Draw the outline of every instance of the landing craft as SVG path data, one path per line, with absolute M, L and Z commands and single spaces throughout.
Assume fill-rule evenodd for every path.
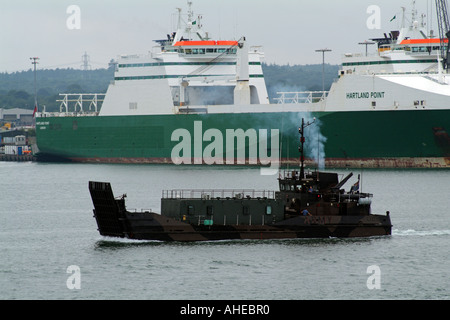
M 150 212 L 131 212 L 126 209 L 124 196 L 115 199 L 110 183 L 89 181 L 89 188 L 94 207 L 94 214 L 100 235 L 104 236 L 146 240 L 175 241 L 195 241 L 245 239 L 274 239 L 383 236 L 390 235 L 392 227 L 389 212 L 384 215 L 376 215 L 371 213 L 372 194 L 359 192 L 358 182 L 349 191 L 345 191 L 344 186 L 353 175 L 353 172 L 339 182 L 337 173 L 315 171 L 305 172 L 304 159 L 305 128 L 312 124 L 302 121 L 300 131 L 300 170 L 285 171 L 279 175 L 279 191 L 262 191 L 238 189 L 234 190 L 175 190 L 163 191 L 161 202 L 161 214 Z

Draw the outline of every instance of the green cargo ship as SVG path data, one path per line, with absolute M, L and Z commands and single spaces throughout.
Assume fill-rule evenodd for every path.
M 260 165 L 275 168 L 287 163 L 298 163 L 298 128 L 302 118 L 317 120 L 309 131 L 309 149 L 306 153 L 309 164 L 330 167 L 381 167 L 385 168 L 450 167 L 450 138 L 447 132 L 450 128 L 450 76 L 441 67 L 441 40 L 425 36 L 426 28 L 415 20 L 415 10 L 412 11 L 413 26 L 406 26 L 381 39 L 371 39 L 378 45 L 374 54 L 345 54 L 338 78 L 328 92 L 281 93 L 275 104 L 269 102 L 261 65 L 263 54 L 259 47 L 248 47 L 245 37 L 235 41 L 212 41 L 189 6 L 187 18 L 180 11 L 179 30 L 156 42 L 160 45 L 147 55 L 121 56 L 117 65 L 114 80 L 109 87 L 100 110 L 84 111 L 82 94 L 76 100 L 75 110 L 71 111 L 68 103 L 70 95 L 65 95 L 60 114 L 37 112 L 36 125 L 38 159 L 104 163 L 164 163 L 201 165 Z M 95 107 L 97 96 L 92 101 Z
M 53 117 L 39 120 L 38 131 L 39 148 L 46 151 L 40 155 L 58 160 L 65 159 L 80 162 L 125 163 L 173 163 L 177 157 L 183 158 L 185 164 L 242 164 L 238 147 L 243 137 L 232 135 L 234 142 L 235 161 L 226 161 L 227 130 L 236 133 L 238 128 L 248 133 L 245 139 L 246 151 L 245 163 L 252 164 L 249 152 L 255 146 L 249 137 L 255 130 L 268 129 L 267 140 L 279 136 L 271 134 L 278 128 L 282 128 L 279 143 L 269 141 L 266 145 L 265 158 L 261 157 L 262 151 L 257 150 L 258 164 L 264 161 L 274 165 L 279 158 L 273 158 L 271 150 L 272 145 L 280 151 L 282 163 L 298 163 L 297 150 L 300 143 L 296 137 L 298 125 L 294 120 L 299 118 L 303 113 L 284 112 L 284 113 L 239 114 L 158 116 L 98 117 Z M 450 165 L 450 138 L 444 128 L 450 126 L 449 111 L 443 110 L 413 111 L 343 112 L 330 113 L 324 112 L 312 113 L 321 122 L 320 135 L 309 137 L 313 141 L 318 141 L 317 148 L 310 149 L 310 161 L 318 162 L 329 167 L 444 167 Z M 216 136 L 221 142 L 205 141 L 204 135 L 210 128 L 225 134 Z M 181 128 L 185 129 L 187 134 L 179 140 L 172 141 L 173 132 Z M 193 129 L 200 123 L 203 130 L 200 134 Z M 201 146 L 201 152 L 195 152 L 194 143 Z M 192 147 L 182 148 L 184 142 Z M 348 142 L 343 144 L 338 141 Z

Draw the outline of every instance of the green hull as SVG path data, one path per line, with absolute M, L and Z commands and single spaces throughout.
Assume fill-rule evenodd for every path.
M 37 155 L 39 159 L 57 158 L 80 162 L 121 163 L 174 163 L 174 156 L 183 157 L 185 163 L 198 164 L 207 162 L 207 156 L 214 156 L 217 164 L 239 164 L 243 161 L 238 141 L 227 137 L 228 132 L 236 133 L 239 128 L 248 135 L 245 141 L 245 156 L 247 164 L 262 163 L 267 165 L 267 158 L 263 158 L 263 154 L 271 155 L 271 148 L 279 151 L 282 163 L 298 163 L 299 155 L 298 128 L 303 118 L 311 122 L 314 116 L 318 120 L 308 128 L 306 134 L 308 149 L 306 153 L 310 165 L 324 157 L 326 167 L 450 167 L 450 138 L 446 131 L 450 129 L 450 110 L 413 110 L 411 111 L 374 111 L 295 113 L 290 112 L 278 113 L 226 114 L 197 114 L 126 116 L 46 117 L 37 118 L 36 125 L 37 143 L 39 151 Z M 225 160 L 230 142 L 235 146 L 234 163 Z M 272 144 L 271 134 L 279 132 L 279 143 Z M 265 133 L 268 139 L 267 144 L 260 145 Z M 191 146 L 189 151 L 181 146 Z

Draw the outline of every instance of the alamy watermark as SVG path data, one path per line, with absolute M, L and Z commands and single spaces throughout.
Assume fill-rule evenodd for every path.
M 77 30 L 81 29 L 81 8 L 77 5 L 71 5 L 67 7 L 66 12 L 69 16 L 66 21 L 66 25 L 69 30 Z M 367 28 L 371 30 L 376 29 L 378 30 L 381 29 L 381 8 L 377 5 L 371 5 L 367 7 L 366 13 L 370 15 L 366 21 Z
M 67 7 L 66 12 L 69 16 L 66 21 L 66 25 L 69 30 L 77 30 L 81 29 L 81 10 L 79 6 L 77 5 L 71 5 Z
M 367 268 L 366 273 L 370 275 L 367 280 L 366 284 L 368 289 L 371 290 L 378 289 L 376 290 L 381 289 L 381 270 L 379 266 L 375 265 L 372 265 Z
M 263 129 L 258 130 L 251 128 L 245 131 L 242 129 L 225 129 L 225 137 L 221 130 L 213 128 L 203 131 L 203 121 L 194 121 L 193 137 L 189 130 L 180 128 L 172 132 L 171 139 L 172 142 L 179 142 L 173 148 L 171 154 L 171 159 L 174 164 L 179 165 L 183 164 L 232 165 L 234 164 L 241 165 L 247 164 L 252 165 L 262 165 L 261 172 L 262 175 L 273 175 L 278 173 L 280 161 L 280 133 L 278 129 L 271 129 L 269 135 L 269 130 Z
M 377 5 L 371 5 L 367 8 L 366 13 L 370 15 L 366 21 L 366 25 L 368 29 L 372 30 L 376 29 L 377 30 L 381 29 L 381 10 L 379 6 Z
M 79 266 L 75 265 L 71 265 L 67 267 L 66 272 L 71 275 L 67 278 L 66 283 L 66 285 L 68 289 L 72 290 L 76 289 L 77 290 L 81 289 L 81 271 Z

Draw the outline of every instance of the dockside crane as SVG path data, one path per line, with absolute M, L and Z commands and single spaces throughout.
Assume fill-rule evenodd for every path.
M 441 54 L 443 65 L 443 69 L 447 71 L 449 69 L 450 43 L 450 23 L 449 21 L 447 0 L 436 0 L 437 18 L 438 22 L 440 42 L 441 50 Z

